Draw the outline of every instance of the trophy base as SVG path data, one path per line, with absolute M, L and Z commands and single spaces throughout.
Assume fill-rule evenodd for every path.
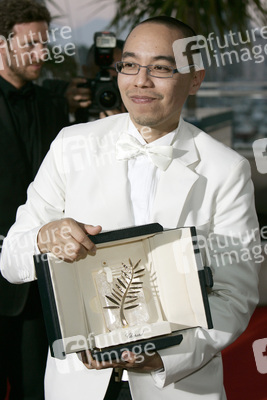
M 170 334 L 172 331 L 170 322 L 165 321 L 155 323 L 147 324 L 141 324 L 130 327 L 120 328 L 115 330 L 108 333 L 100 334 L 95 336 L 95 343 L 96 347 L 102 349 L 107 347 L 114 346 L 139 340 L 146 339 L 153 337 Z
M 176 345 L 179 345 L 183 339 L 183 335 L 178 330 L 167 335 L 150 338 L 151 339 L 140 340 L 130 343 L 122 344 L 118 346 L 114 346 L 103 349 L 99 349 L 95 348 L 90 350 L 93 357 L 96 361 L 101 362 L 106 361 L 111 362 L 115 360 L 118 362 L 121 360 L 121 354 L 125 351 L 130 351 L 138 355 L 142 353 L 152 355 L 153 352 Z

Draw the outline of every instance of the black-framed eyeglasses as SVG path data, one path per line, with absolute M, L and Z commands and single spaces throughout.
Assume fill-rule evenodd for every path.
M 169 78 L 173 77 L 174 74 L 180 72 L 176 69 L 170 66 L 162 65 L 151 65 L 143 66 L 137 63 L 126 61 L 120 61 L 120 62 L 115 63 L 117 72 L 120 73 L 127 75 L 136 75 L 140 72 L 140 68 L 146 68 L 147 70 L 148 75 L 159 78 Z

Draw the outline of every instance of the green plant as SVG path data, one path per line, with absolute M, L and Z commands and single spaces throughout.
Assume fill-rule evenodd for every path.
M 266 23 L 267 13 L 266 0 L 204 0 L 200 2 L 193 0 L 137 0 L 133 2 L 132 0 L 116 0 L 117 8 L 116 14 L 111 22 L 110 27 L 116 27 L 119 32 L 126 28 L 130 31 L 130 28 L 146 18 L 159 15 L 165 15 L 177 18 L 190 25 L 200 34 L 205 35 L 214 30 L 217 34 L 222 34 L 225 30 L 234 28 L 242 33 L 246 30 L 249 19 L 255 21 L 258 25 Z M 99 1 L 104 3 L 106 0 Z

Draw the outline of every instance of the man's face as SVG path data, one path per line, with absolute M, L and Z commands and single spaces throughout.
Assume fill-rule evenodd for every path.
M 139 130 L 142 126 L 147 126 L 153 129 L 159 130 L 161 135 L 169 132 L 177 127 L 182 107 L 189 94 L 193 94 L 197 91 L 196 86 L 196 78 L 193 73 L 183 74 L 175 73 L 172 78 L 159 78 L 149 76 L 145 68 L 141 68 L 137 75 L 128 75 L 118 74 L 118 83 L 123 102 L 130 115 L 132 120 Z M 175 29 L 171 29 L 161 24 L 150 23 L 146 23 L 135 28 L 129 36 L 125 44 L 122 57 L 122 61 L 136 62 L 144 66 L 154 64 L 171 66 L 176 68 L 172 45 L 175 40 L 183 37 L 181 33 Z
M 43 50 L 46 46 L 48 27 L 47 23 L 43 21 L 44 22 L 36 22 L 17 24 L 13 27 L 14 34 L 9 35 L 10 41 L 9 39 L 6 48 L 1 43 L 1 52 L 3 64 L 3 68 L 0 74 L 8 81 L 18 88 L 24 85 L 28 81 L 36 80 L 39 77 L 45 54 Z

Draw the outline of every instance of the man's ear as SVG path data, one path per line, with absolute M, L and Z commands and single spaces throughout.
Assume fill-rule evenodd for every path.
M 205 75 L 205 71 L 203 68 L 202 70 L 196 71 L 193 72 L 193 76 L 192 80 L 191 87 L 189 94 L 192 95 L 196 94 L 196 93 L 199 89 L 203 80 L 204 80 Z

